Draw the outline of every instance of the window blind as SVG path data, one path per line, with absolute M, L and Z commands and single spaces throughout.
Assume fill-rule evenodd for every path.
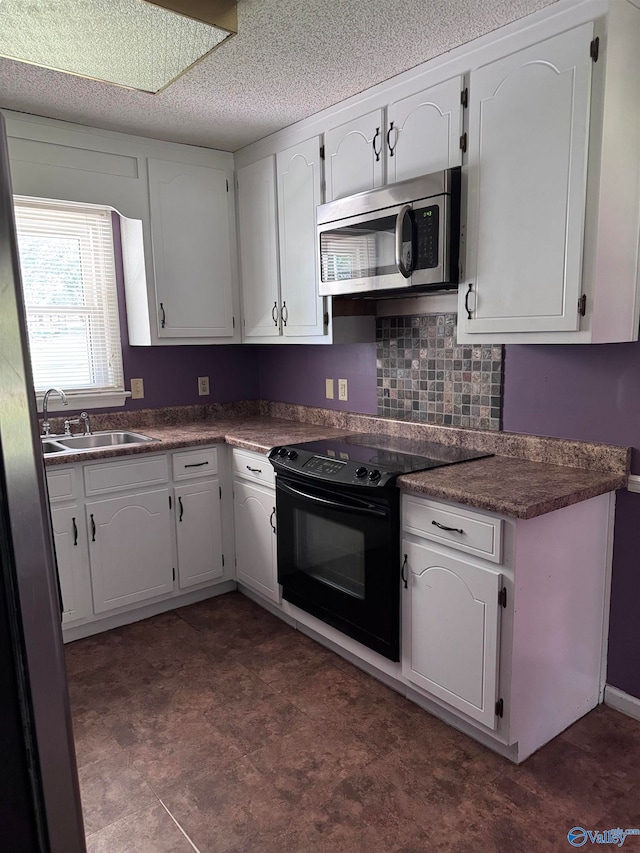
M 30 349 L 35 390 L 41 392 L 54 385 L 71 392 L 90 391 L 94 393 L 122 391 L 124 386 L 116 285 L 111 210 L 104 208 L 20 197 L 14 197 L 14 208 Z

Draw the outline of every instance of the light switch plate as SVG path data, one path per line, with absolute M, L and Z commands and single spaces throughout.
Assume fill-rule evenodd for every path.
M 347 379 L 338 379 L 338 396 L 339 400 L 344 401 L 348 401 L 348 383 Z
M 326 391 L 325 393 L 326 399 L 334 399 L 335 394 L 334 385 L 334 380 L 330 378 L 325 379 L 326 387 Z
M 208 375 L 203 377 L 198 377 L 198 392 L 200 396 L 204 396 L 209 395 L 210 391 L 209 384 L 209 379 Z
M 135 379 L 131 379 L 130 385 L 131 387 L 131 395 L 132 399 L 143 399 L 145 395 L 144 392 L 144 380 L 141 378 L 137 378 Z

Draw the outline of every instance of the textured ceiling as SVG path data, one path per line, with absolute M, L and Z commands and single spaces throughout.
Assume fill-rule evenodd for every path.
M 555 2 L 551 0 L 238 0 L 238 34 L 158 95 L 140 93 L 0 58 L 0 107 L 151 137 L 233 151 L 468 41 Z

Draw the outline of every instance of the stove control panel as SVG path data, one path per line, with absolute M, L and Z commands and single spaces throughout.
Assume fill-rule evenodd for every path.
M 269 454 L 269 458 L 275 470 L 285 472 L 297 472 L 302 475 L 315 479 L 347 485 L 361 486 L 365 488 L 380 487 L 392 484 L 395 480 L 396 472 L 382 471 L 375 467 L 366 466 L 356 460 L 345 460 L 317 454 L 305 450 L 284 446 L 273 448 Z

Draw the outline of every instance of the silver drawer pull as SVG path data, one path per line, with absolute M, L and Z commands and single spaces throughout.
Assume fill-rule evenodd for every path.
M 449 527 L 444 525 L 440 523 L 435 520 L 432 520 L 432 525 L 434 525 L 440 529 L 444 531 L 451 532 L 455 532 L 460 534 L 464 534 L 464 530 L 460 528 Z
M 204 462 L 185 464 L 184 467 L 187 468 L 200 467 L 208 465 L 210 463 L 207 461 L 202 461 Z
M 262 469 L 254 468 L 248 465 L 246 465 L 247 470 L 248 470 L 253 473 L 262 473 Z

